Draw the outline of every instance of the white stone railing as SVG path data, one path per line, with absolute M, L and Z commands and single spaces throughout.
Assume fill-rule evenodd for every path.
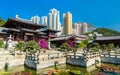
M 112 52 L 108 52 L 104 53 L 101 53 L 101 62 L 111 63 L 116 64 L 120 64 L 120 53 Z
M 24 60 L 25 59 L 25 55 L 14 55 L 16 56 L 10 55 L 0 55 L 0 61 L 10 61 L 8 60 L 12 61 L 10 60 L 16 60 L 23 59 Z
M 67 59 L 68 58 L 80 59 L 85 60 L 92 59 L 98 57 L 100 57 L 100 52 L 94 52 L 84 53 L 72 52 L 67 52 L 66 55 Z
M 101 57 L 113 58 L 120 58 L 120 54 L 101 54 Z
M 26 59 L 32 60 L 36 62 L 46 61 L 49 60 L 50 61 L 51 60 L 58 59 L 64 57 L 65 57 L 65 53 L 51 53 L 47 54 L 49 53 L 43 54 L 41 54 L 37 53 L 39 54 L 35 53 L 37 54 L 32 54 L 28 53 L 26 56 Z

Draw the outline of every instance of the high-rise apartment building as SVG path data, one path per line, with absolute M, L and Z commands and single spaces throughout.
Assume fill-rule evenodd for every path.
M 48 28 L 52 29 L 52 14 L 50 13 L 48 13 Z
M 60 16 L 59 18 L 60 15 L 58 10 L 54 8 L 53 9 L 52 8 L 48 14 L 48 25 L 50 29 L 56 30 L 60 30 L 61 29 Z
M 81 33 L 82 31 L 82 23 L 75 23 L 73 29 L 74 27 L 74 34 L 79 35 L 83 34 Z
M 41 19 L 41 24 L 43 25 L 47 25 L 47 16 L 42 16 Z
M 84 34 L 88 32 L 88 24 L 86 23 L 82 23 L 82 34 Z
M 31 19 L 32 22 L 38 24 L 40 24 L 40 17 L 36 15 L 37 16 L 33 16 Z
M 85 33 L 90 32 L 94 30 L 94 26 L 91 25 L 91 24 L 84 22 L 77 22 L 79 23 L 74 23 L 73 27 L 74 31 L 74 34 L 79 35 L 84 35 Z
M 67 14 L 63 14 L 63 22 L 64 28 L 63 29 L 64 33 L 62 34 L 72 34 L 72 14 L 69 12 L 65 13 Z

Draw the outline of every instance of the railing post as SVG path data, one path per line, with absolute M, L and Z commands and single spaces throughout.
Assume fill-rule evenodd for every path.
M 76 58 L 76 52 L 74 50 L 74 58 Z
M 50 54 L 48 54 L 48 61 L 50 58 Z
M 59 53 L 57 53 L 57 57 L 59 58 Z

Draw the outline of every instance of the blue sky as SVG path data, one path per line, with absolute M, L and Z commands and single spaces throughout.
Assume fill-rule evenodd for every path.
M 1 0 L 0 3 L 0 17 L 7 20 L 8 17 L 10 17 L 14 18 L 17 13 L 21 18 L 30 19 L 32 16 L 37 15 L 41 17 L 42 16 L 48 15 L 48 13 L 51 8 L 55 8 L 59 10 L 60 11 L 60 15 L 61 21 L 62 23 L 62 14 L 68 12 L 66 11 L 70 11 L 72 13 L 73 17 L 73 23 L 76 22 L 87 22 L 92 24 L 97 27 L 104 27 L 119 31 L 120 31 L 120 0 Z

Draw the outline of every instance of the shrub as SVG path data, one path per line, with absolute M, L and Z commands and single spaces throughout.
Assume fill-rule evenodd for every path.
M 51 44 L 51 48 L 55 49 L 56 47 L 56 45 L 55 44 Z
M 62 46 L 61 44 L 60 48 L 66 50 L 64 49 L 69 49 L 69 47 L 68 43 L 62 43 Z

